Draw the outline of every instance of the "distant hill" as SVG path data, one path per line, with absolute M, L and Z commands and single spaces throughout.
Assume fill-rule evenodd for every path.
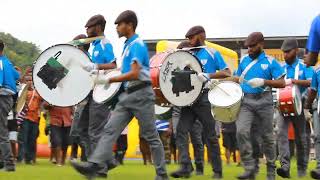
M 22 41 L 14 37 L 10 34 L 2 32 L 0 32 L 0 38 L 6 45 L 4 52 L 5 55 L 11 60 L 13 64 L 20 67 L 24 69 L 27 66 L 29 66 L 33 64 L 33 63 L 37 58 L 41 52 L 40 48 L 35 44 L 30 42 Z

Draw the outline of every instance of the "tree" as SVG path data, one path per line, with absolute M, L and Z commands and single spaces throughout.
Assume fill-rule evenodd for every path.
M 39 55 L 41 51 L 39 47 L 35 44 L 31 42 L 22 41 L 14 37 L 10 34 L 8 33 L 0 32 L 0 39 L 6 44 L 5 48 L 4 53 L 12 62 L 15 66 L 19 66 L 20 68 L 24 69 L 28 66 L 30 66 L 35 62 Z

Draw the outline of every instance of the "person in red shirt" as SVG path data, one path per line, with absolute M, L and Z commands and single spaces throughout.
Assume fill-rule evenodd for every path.
M 70 135 L 69 137 L 71 125 L 72 123 L 73 107 L 60 107 L 45 105 L 48 110 L 47 114 L 48 113 L 50 121 L 50 131 L 51 147 L 55 150 L 52 152 L 54 152 L 53 156 L 56 158 L 58 167 L 59 166 L 61 166 L 65 164 L 67 149 L 70 144 Z

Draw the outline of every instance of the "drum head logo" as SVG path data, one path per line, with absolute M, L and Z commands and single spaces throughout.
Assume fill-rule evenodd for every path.
M 173 85 L 172 88 L 173 93 L 178 97 L 180 92 L 184 92 L 188 93 L 194 89 L 194 86 L 191 85 L 191 74 L 196 74 L 196 72 L 187 67 L 185 67 L 184 70 L 180 70 L 179 68 L 174 69 L 172 72 L 172 79 L 171 81 Z
M 261 68 L 264 70 L 266 70 L 268 68 L 268 64 L 261 64 Z
M 58 83 L 66 76 L 69 71 L 69 70 L 64 67 L 63 65 L 58 62 L 58 58 L 61 54 L 63 52 L 59 51 L 54 55 L 54 56 L 49 58 L 45 65 L 41 67 L 39 73 L 38 71 L 37 75 L 47 87 L 51 90 L 56 88 Z

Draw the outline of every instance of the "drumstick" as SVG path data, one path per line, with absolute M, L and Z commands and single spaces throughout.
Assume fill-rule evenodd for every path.
M 81 39 L 71 41 L 68 43 L 76 46 L 86 44 L 88 44 L 96 40 L 100 40 L 104 38 L 106 36 L 96 36 L 98 37 L 93 37 L 89 38 Z
M 232 96 L 222 88 L 218 86 L 218 82 L 211 82 L 211 79 L 207 78 L 209 77 L 203 76 L 208 80 L 205 82 L 209 83 L 207 82 L 212 83 L 216 86 L 214 87 L 218 87 L 218 89 L 219 89 L 227 95 L 230 96 Z

